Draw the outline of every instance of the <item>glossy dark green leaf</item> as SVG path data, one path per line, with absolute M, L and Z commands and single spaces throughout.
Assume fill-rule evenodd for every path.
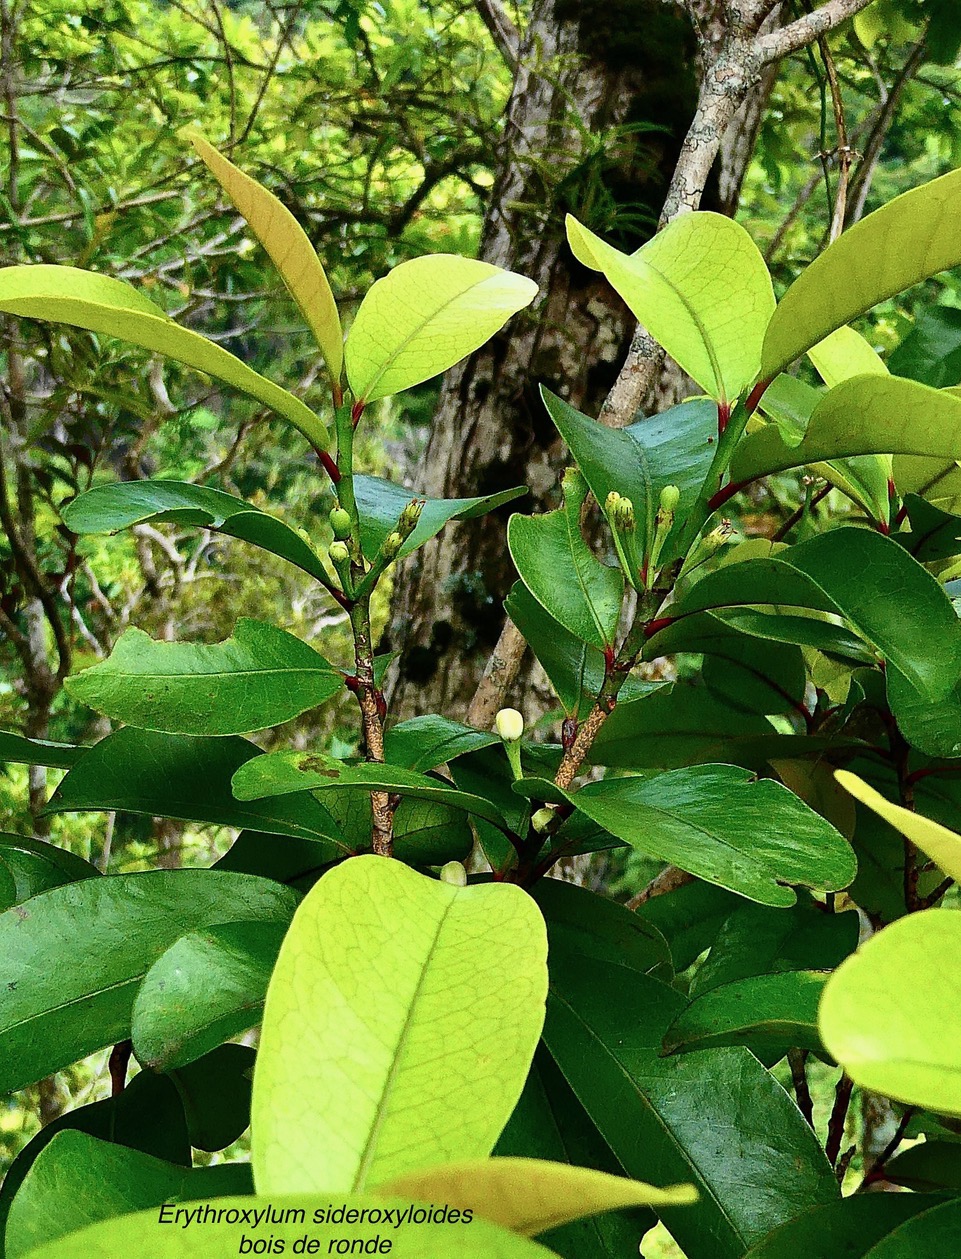
M 944 696 L 956 685 L 961 667 L 961 626 L 947 596 L 933 576 L 891 539 L 872 530 L 844 527 L 810 539 L 771 558 L 756 558 L 722 566 L 700 580 L 671 607 L 672 618 L 711 608 L 763 604 L 807 607 L 839 614 L 866 641 L 933 701 Z M 904 605 L 912 608 L 911 618 L 903 616 Z
M 536 1158 L 594 1169 L 615 1175 L 624 1175 L 624 1170 L 594 1126 L 550 1056 L 542 1046 L 537 1050 L 523 1093 L 493 1152 L 494 1156 Z M 634 1209 L 587 1218 L 541 1235 L 540 1240 L 562 1259 L 619 1259 L 634 1254 L 644 1233 L 655 1224 L 656 1218 L 650 1210 Z
M 51 812 L 112 810 L 251 829 L 275 835 L 286 835 L 323 842 L 330 860 L 350 853 L 331 815 L 308 794 L 294 799 L 271 799 L 243 802 L 234 798 L 229 784 L 234 773 L 261 750 L 242 738 L 209 739 L 200 737 L 176 736 L 127 728 L 108 736 L 95 745 L 61 782 L 46 809 Z
M 400 515 L 408 503 L 415 499 L 423 501 L 417 493 L 378 477 L 354 475 L 354 487 L 361 525 L 361 541 L 365 555 L 372 559 L 390 533 L 395 530 Z M 416 527 L 404 543 L 398 554 L 403 559 L 437 534 L 449 521 L 466 520 L 482 516 L 527 493 L 526 487 L 521 486 L 484 496 L 445 500 L 426 500 Z
M 670 952 L 666 941 L 658 929 L 629 910 L 606 897 L 561 880 L 546 878 L 535 883 L 530 892 L 543 913 L 547 925 L 549 944 L 580 952 L 585 956 L 631 967 L 645 973 L 664 963 L 671 964 Z
M 724 920 L 713 941 L 710 954 L 698 968 L 690 986 L 690 996 L 698 996 L 714 988 L 753 976 L 791 970 L 832 970 L 857 947 L 859 935 L 859 917 L 855 912 L 829 913 L 824 905 L 802 896 L 794 906 L 776 909 L 740 901 Z
M 892 374 L 918 381 L 935 388 L 951 387 L 961 382 L 961 310 L 951 306 L 935 305 L 917 312 L 913 327 L 892 353 L 887 363 Z
M 182 1102 L 176 1086 L 170 1077 L 146 1070 L 136 1074 L 120 1095 L 79 1107 L 53 1120 L 41 1129 L 19 1153 L 7 1171 L 0 1188 L 0 1256 L 4 1253 L 2 1243 L 10 1204 L 36 1158 L 57 1134 L 64 1131 L 79 1131 L 174 1163 L 185 1169 L 191 1166 L 191 1149 Z
M 864 642 L 842 626 L 820 616 L 795 615 L 778 612 L 766 612 L 748 608 L 731 608 L 708 614 L 712 618 L 741 633 L 765 640 L 814 648 L 828 655 L 863 664 L 875 664 L 876 656 Z M 653 643 L 658 644 L 662 636 L 656 635 Z M 651 657 L 651 650 L 644 654 Z
M 685 1210 L 665 1209 L 661 1217 L 685 1253 L 718 1259 L 738 1259 L 749 1246 L 807 1206 L 836 1200 L 839 1188 L 815 1136 L 787 1094 L 747 1049 L 727 1048 L 667 1058 L 658 1055 L 663 1034 L 685 1004 L 681 994 L 654 979 L 629 969 L 554 951 L 545 1035 L 547 1047 L 599 1131 L 630 1175 L 658 1183 L 692 1181 L 699 1190 L 699 1202 Z
M 287 926 L 282 922 L 239 921 L 220 924 L 182 936 L 154 962 L 143 979 L 133 1004 L 131 1027 L 135 1053 L 141 1063 L 164 1072 L 197 1059 L 225 1041 L 259 1022 L 266 989 Z
M 84 747 L 28 738 L 11 732 L 0 731 L 0 763 L 17 763 L 55 768 L 68 769 L 88 750 Z
M 0 873 L 7 881 L 8 899 L 4 905 L 0 899 L 0 907 L 5 908 L 20 903 L 50 888 L 82 879 L 100 876 L 100 872 L 96 867 L 68 850 L 34 838 L 0 832 Z
M 775 1229 L 758 1244 L 749 1250 L 745 1259 L 827 1259 L 865 1259 L 875 1244 L 914 1216 L 929 1210 L 943 1201 L 929 1196 L 901 1194 L 851 1195 L 840 1202 L 804 1209 L 792 1220 Z M 904 1250 L 898 1254 L 898 1259 L 924 1259 L 925 1252 Z
M 437 801 L 404 795 L 394 813 L 394 854 L 398 859 L 415 866 L 440 866 L 450 860 L 465 860 L 474 844 L 468 814 Z M 335 818 L 352 850 L 358 853 L 370 850 L 372 841 L 372 810 L 369 796 L 358 790 L 332 788 L 324 791 L 324 805 Z
M 850 846 L 832 825 L 813 811 L 784 786 L 769 779 L 757 780 L 747 771 L 733 766 L 703 765 L 650 776 L 617 777 L 590 783 L 568 797 L 580 811 L 639 851 L 764 904 L 789 906 L 796 902 L 796 884 L 825 891 L 846 887 L 856 875 L 856 863 Z M 518 784 L 518 789 L 536 791 L 536 784 Z
M 649 899 L 635 911 L 638 917 L 657 928 L 668 942 L 674 967 L 678 973 L 686 970 L 697 957 L 713 943 L 726 920 L 741 907 L 761 909 L 768 913 L 784 914 L 792 911 L 783 909 L 774 910 L 748 904 L 740 897 L 715 885 L 695 879 L 662 895 Z
M 115 720 L 143 729 L 177 734 L 221 736 L 254 732 L 286 722 L 332 697 L 343 687 L 343 677 L 325 658 L 301 640 L 274 626 L 244 617 L 237 622 L 233 636 L 215 645 L 156 641 L 135 627 L 126 630 L 108 658 L 68 679 L 65 686 L 72 697 Z
M 100 485 L 78 496 L 61 511 L 67 528 L 78 534 L 111 534 L 139 523 L 172 523 L 214 530 L 250 543 L 285 559 L 321 581 L 327 577 L 324 566 L 313 548 L 293 529 L 281 520 L 222 491 L 186 482 L 161 480 L 146 480 Z
M 362 791 L 385 790 L 447 805 L 481 817 L 500 827 L 507 825 L 500 813 L 488 800 L 460 791 L 447 781 L 392 765 L 367 763 L 350 766 L 336 762 L 332 758 L 300 752 L 278 752 L 266 754 L 246 763 L 234 774 L 233 789 L 238 798 L 243 800 L 330 789 Z
M 907 494 L 903 504 L 912 528 L 910 533 L 895 534 L 895 540 L 903 544 L 920 563 L 927 563 L 953 557 L 961 553 L 961 517 L 943 510 L 914 494 Z
M 961 1232 L 961 1200 L 955 1199 L 914 1215 L 865 1252 L 864 1259 L 898 1259 L 943 1256 L 949 1255 L 956 1249 Z
M 256 1053 L 250 1046 L 225 1043 L 197 1059 L 168 1073 L 180 1094 L 192 1147 L 211 1152 L 221 1150 L 239 1138 L 250 1124 L 252 1081 Z
M 22 1259 L 33 1249 L 94 1222 L 169 1202 L 205 1200 L 235 1194 L 253 1193 L 250 1164 L 226 1164 L 212 1167 L 187 1169 L 76 1130 L 59 1133 L 35 1160 L 11 1206 L 6 1235 L 6 1259 Z
M 961 681 L 946 695 L 934 702 L 896 670 L 890 670 L 886 676 L 888 702 L 903 736 L 910 745 L 926 755 L 938 758 L 955 757 L 961 754 Z
M 414 717 L 393 727 L 388 731 L 385 742 L 385 755 L 389 762 L 414 771 L 424 773 L 468 752 L 500 743 L 499 737 L 438 715 L 431 714 Z
M 929 1138 L 906 1149 L 885 1164 L 884 1173 L 886 1179 L 916 1192 L 935 1191 L 950 1191 L 961 1194 L 961 1142 L 945 1140 L 933 1140 Z
M 585 541 L 580 526 L 580 506 L 575 501 L 560 509 L 537 516 L 512 515 L 508 527 L 508 543 L 512 559 L 526 588 L 548 613 L 576 637 L 598 649 L 614 643 L 624 591 L 624 579 L 621 570 L 609 567 L 596 558 Z
M 637 521 L 636 552 L 642 556 L 652 535 L 662 487 L 671 484 L 680 489 L 680 499 L 675 514 L 677 535 L 696 503 L 715 452 L 717 433 L 717 405 L 710 399 L 694 399 L 656 415 L 642 418 L 623 429 L 611 428 L 587 417 L 543 387 L 541 393 L 549 414 L 567 444 L 598 503 L 603 506 L 612 490 L 633 501 Z M 676 557 L 670 534 L 661 554 L 665 562 Z
M 551 682 L 566 713 L 580 720 L 586 718 L 604 681 L 605 663 L 603 652 L 576 637 L 547 612 L 522 583 L 514 585 L 505 602 L 505 610 L 532 650 Z M 658 685 L 629 674 L 620 692 L 620 699 L 626 700 L 651 691 Z
M 289 836 L 279 843 L 275 836 L 246 829 L 240 833 L 232 845 L 211 868 L 261 876 L 284 884 L 299 892 L 306 891 L 331 863 L 330 847 L 325 842 Z
M 817 1052 L 823 1049 L 817 1029 L 818 1004 L 828 973 L 812 971 L 786 971 L 781 973 L 753 976 L 713 988 L 696 998 L 672 1022 L 665 1033 L 663 1048 L 665 1053 L 687 1052 L 723 1046 L 746 1045 L 769 1061 L 775 1060 L 793 1047 Z
M 272 881 L 223 872 L 177 870 L 89 879 L 55 888 L 0 915 L 0 954 L 4 959 L 4 989 L 0 1015 L 0 1092 L 22 1087 L 98 1049 L 128 1037 L 135 990 L 152 964 L 173 942 L 188 931 L 233 919 L 288 923 L 296 904 L 295 895 Z M 83 940 L 83 949 L 63 951 L 63 940 Z

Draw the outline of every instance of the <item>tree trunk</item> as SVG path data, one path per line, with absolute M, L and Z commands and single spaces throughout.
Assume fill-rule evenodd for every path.
M 474 496 L 526 483 L 532 494 L 519 504 L 524 511 L 551 507 L 564 452 L 537 393 L 541 383 L 587 413 L 596 415 L 616 377 L 633 333 L 634 320 L 603 278 L 577 264 L 565 243 L 564 214 L 569 211 L 625 250 L 633 250 L 652 235 L 697 98 L 696 42 L 687 18 L 658 0 L 537 0 L 523 37 L 500 163 L 483 229 L 480 257 L 535 279 L 541 292 L 533 307 L 464 364 L 447 375 L 415 487 L 431 497 Z M 507 508 L 481 520 L 453 526 L 411 558 L 397 576 L 387 646 L 402 652 L 391 702 L 398 717 L 434 711 L 463 716 L 503 625 L 502 602 L 516 577 L 506 546 Z M 708 192 L 705 205 L 732 214 L 764 105 L 758 92 L 738 119 L 737 138 L 722 154 L 717 189 Z M 663 379 L 656 406 L 668 405 L 680 382 Z

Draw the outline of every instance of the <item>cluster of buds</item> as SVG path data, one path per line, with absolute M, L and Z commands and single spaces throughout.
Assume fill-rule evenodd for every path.
M 605 504 L 605 512 L 612 526 L 620 532 L 632 534 L 636 528 L 636 518 L 634 505 L 631 499 L 621 495 L 616 491 L 612 491 L 608 494 Z
M 420 518 L 424 505 L 424 500 L 413 499 L 406 505 L 399 518 L 395 530 L 390 533 L 382 545 L 381 552 L 381 557 L 384 562 L 392 562 L 399 553 L 404 543 L 413 532 Z

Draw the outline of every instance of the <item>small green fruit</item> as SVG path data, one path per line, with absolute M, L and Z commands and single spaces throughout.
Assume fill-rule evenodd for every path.
M 350 557 L 348 548 L 343 541 L 335 541 L 330 545 L 328 553 L 332 561 L 336 564 L 341 564 L 347 562 Z
M 345 540 L 350 536 L 352 525 L 350 514 L 344 508 L 337 506 L 330 513 L 329 520 L 335 536 L 336 540 Z

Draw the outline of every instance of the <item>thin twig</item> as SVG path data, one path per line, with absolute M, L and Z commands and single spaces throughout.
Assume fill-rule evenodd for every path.
M 829 1122 L 825 1153 L 832 1168 L 836 1165 L 842 1143 L 853 1086 L 853 1080 L 843 1071 L 835 1089 L 835 1100 Z

